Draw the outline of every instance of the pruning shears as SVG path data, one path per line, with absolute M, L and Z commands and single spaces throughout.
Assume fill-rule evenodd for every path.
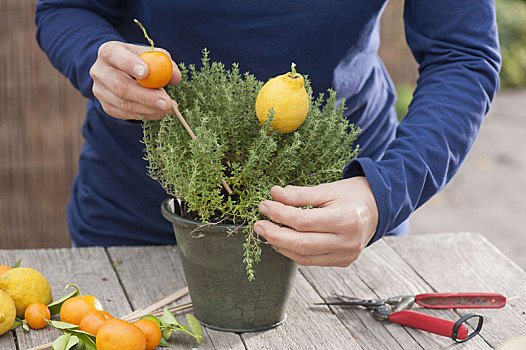
M 399 296 L 382 299 L 362 299 L 339 295 L 335 296 L 336 300 L 317 304 L 321 305 L 360 306 L 373 312 L 376 317 L 381 320 L 386 320 L 406 326 L 451 338 L 458 343 L 467 341 L 477 335 L 482 328 L 483 320 L 482 314 L 471 314 L 465 315 L 455 322 L 443 319 L 415 311 L 409 310 L 415 303 L 425 308 L 440 309 L 475 308 L 503 308 L 506 303 L 506 297 L 496 293 L 428 293 L 411 296 Z M 478 318 L 478 325 L 470 335 L 468 329 L 464 323 L 470 318 Z

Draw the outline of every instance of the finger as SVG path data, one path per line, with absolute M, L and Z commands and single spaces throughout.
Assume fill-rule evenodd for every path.
M 172 60 L 173 70 L 172 77 L 168 85 L 174 85 L 178 84 L 181 80 L 182 75 L 176 63 Z
M 111 105 L 113 104 L 105 103 L 101 102 L 101 105 L 105 112 L 111 116 L 119 119 L 130 120 L 158 120 L 162 119 L 165 115 L 152 114 L 130 113 L 124 111 L 117 106 Z
M 260 212 L 268 217 L 273 221 L 294 228 L 295 230 L 307 232 L 340 232 L 337 228 L 343 220 L 333 211 L 323 208 L 303 209 L 291 206 L 275 201 L 266 200 L 260 203 L 258 208 Z
M 330 253 L 314 255 L 307 256 L 298 254 L 294 252 L 287 249 L 278 249 L 279 253 L 289 258 L 297 263 L 302 266 L 324 266 L 345 267 L 349 266 L 352 261 L 351 259 L 346 258 L 342 255 L 338 253 Z
M 156 106 L 154 107 L 146 105 L 133 101 L 124 100 L 114 94 L 108 89 L 104 85 L 98 84 L 93 86 L 93 91 L 95 96 L 102 103 L 106 104 L 110 104 L 117 108 L 122 110 L 123 113 L 130 115 L 163 115 L 167 113 L 167 112 L 160 109 Z
M 271 195 L 274 200 L 284 204 L 297 207 L 300 206 L 306 206 L 311 205 L 315 207 L 320 207 L 330 201 L 326 187 L 322 185 L 311 187 L 289 186 L 284 187 L 276 186 L 271 188 Z
M 148 50 L 149 48 L 145 46 L 132 45 L 120 43 L 121 42 L 112 41 L 111 42 L 107 42 L 101 45 L 98 52 L 98 56 L 107 64 L 136 78 L 143 79 L 147 77 L 149 73 L 148 70 L 148 66 L 143 60 L 139 58 L 139 54 Z
M 120 99 L 127 101 L 132 101 L 151 108 L 158 114 L 167 113 L 171 110 L 172 100 L 163 89 L 151 89 L 143 87 L 132 78 L 126 74 L 108 66 L 92 69 L 91 74 L 94 80 L 94 89 L 102 90 L 104 87 Z M 118 102 L 113 104 L 119 106 Z M 125 106 L 122 107 L 126 110 Z
M 286 249 L 302 256 L 323 254 L 337 251 L 342 242 L 341 238 L 337 235 L 332 233 L 300 232 L 294 230 L 287 227 L 281 227 L 269 221 L 261 220 L 254 223 L 254 231 L 263 237 L 273 246 L 279 248 L 277 250 Z

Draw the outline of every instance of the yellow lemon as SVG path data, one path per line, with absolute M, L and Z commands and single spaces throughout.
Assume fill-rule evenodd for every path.
M 15 320 L 16 314 L 16 309 L 14 303 L 11 298 L 8 294 L 0 290 L 0 336 L 4 334 L 9 331 L 13 324 Z
M 263 85 L 258 94 L 255 107 L 257 117 L 263 126 L 269 115 L 269 110 L 273 108 L 274 114 L 272 122 L 272 128 L 282 134 L 290 133 L 296 130 L 302 125 L 306 118 L 309 110 L 309 101 L 307 93 L 304 86 L 304 78 L 294 70 L 296 65 L 292 64 L 291 72 L 273 78 Z
M 47 305 L 52 301 L 52 294 L 50 286 L 45 277 L 39 272 L 31 268 L 27 268 L 16 268 L 6 271 L 0 278 L 0 289 L 9 294 L 15 305 L 17 317 L 22 318 L 24 317 L 25 310 L 29 304 L 37 302 Z

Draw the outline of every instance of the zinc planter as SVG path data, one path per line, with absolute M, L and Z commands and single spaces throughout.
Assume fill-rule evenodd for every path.
M 162 205 L 162 214 L 173 226 L 193 306 L 193 313 L 203 325 L 213 329 L 238 333 L 260 331 L 276 327 L 286 319 L 286 307 L 292 287 L 294 276 L 297 270 L 297 264 L 274 250 L 270 245 L 262 244 L 261 262 L 256 265 L 255 281 L 248 281 L 243 258 L 244 234 L 229 234 L 229 230 L 236 229 L 235 225 L 208 225 L 184 218 L 180 214 L 178 202 L 173 199 L 166 199 Z

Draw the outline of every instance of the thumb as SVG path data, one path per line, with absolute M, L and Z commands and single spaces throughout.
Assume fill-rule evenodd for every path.
M 325 190 L 320 186 L 309 187 L 291 186 L 282 187 L 278 186 L 271 187 L 270 193 L 273 199 L 286 205 L 297 207 L 311 205 L 318 208 L 330 200 Z

